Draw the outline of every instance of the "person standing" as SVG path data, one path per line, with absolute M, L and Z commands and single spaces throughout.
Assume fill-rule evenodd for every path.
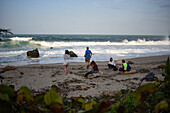
M 65 50 L 65 54 L 63 55 L 64 59 L 64 66 L 65 74 L 67 75 L 69 70 L 68 67 L 69 65 L 70 55 L 68 50 Z
M 92 53 L 89 49 L 89 47 L 85 48 L 87 49 L 85 52 L 85 61 L 87 65 L 87 68 L 89 68 L 90 57 L 91 58 L 92 57 Z

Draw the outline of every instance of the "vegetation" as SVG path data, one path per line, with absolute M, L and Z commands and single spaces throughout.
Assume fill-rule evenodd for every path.
M 158 80 L 157 82 L 153 83 L 146 84 L 142 86 L 141 86 L 134 91 L 127 89 L 123 89 L 118 92 L 114 95 L 110 96 L 106 95 L 104 95 L 101 97 L 83 97 L 67 98 L 65 97 L 61 98 L 61 97 L 57 92 L 57 86 L 52 86 L 50 90 L 46 93 L 43 93 L 33 96 L 31 91 L 25 86 L 21 87 L 18 91 L 16 91 L 10 86 L 8 86 L 0 85 L 0 113 L 20 112 L 23 113 L 35 113 L 40 112 L 51 113 L 55 112 L 56 113 L 63 113 L 61 112 L 68 113 L 166 113 L 170 112 L 170 106 L 169 108 L 170 100 L 170 82 L 168 78 L 170 77 L 169 70 L 170 63 L 169 62 L 169 58 L 168 58 L 163 75 L 165 75 L 165 79 L 162 81 Z

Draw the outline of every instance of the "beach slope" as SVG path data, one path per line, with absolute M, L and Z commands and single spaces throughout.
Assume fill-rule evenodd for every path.
M 76 97 L 81 95 L 85 97 L 86 96 L 99 96 L 104 93 L 107 94 L 112 94 L 119 90 L 129 88 L 133 90 L 134 90 L 138 87 L 141 82 L 141 79 L 145 77 L 147 73 L 152 72 L 154 72 L 156 77 L 159 79 L 163 80 L 163 78 L 162 74 L 165 70 L 157 67 L 160 65 L 164 65 L 165 64 L 167 59 L 170 55 L 165 55 L 161 56 L 155 56 L 125 59 L 127 63 L 129 60 L 135 64 L 130 64 L 132 68 L 132 70 L 136 70 L 138 72 L 134 74 L 120 75 L 119 71 L 115 71 L 108 69 L 107 65 L 107 61 L 103 61 L 97 62 L 99 69 L 102 73 L 100 76 L 96 76 L 95 78 L 87 79 L 83 76 L 86 72 L 90 71 L 90 69 L 86 69 L 86 66 L 84 62 L 83 63 L 79 62 L 70 63 L 69 70 L 69 74 L 65 75 L 64 71 L 64 67 L 62 63 L 52 64 L 35 65 L 17 66 L 15 67 L 16 69 L 2 71 L 0 73 L 1 78 L 1 82 L 0 84 L 9 85 L 14 85 L 15 89 L 17 90 L 22 86 L 26 86 L 36 93 L 40 92 L 44 92 L 50 89 L 51 86 L 54 85 L 58 86 L 59 93 L 63 96 L 72 97 Z M 121 66 L 121 58 L 120 60 L 116 60 L 117 67 Z M 145 84 L 149 82 L 148 81 L 145 81 L 141 84 Z M 4 68 L 5 67 L 1 67 L 1 71 Z

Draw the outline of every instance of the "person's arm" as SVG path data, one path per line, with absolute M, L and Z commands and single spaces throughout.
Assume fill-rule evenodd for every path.
M 90 51 L 91 52 L 90 57 L 92 57 L 92 52 Z

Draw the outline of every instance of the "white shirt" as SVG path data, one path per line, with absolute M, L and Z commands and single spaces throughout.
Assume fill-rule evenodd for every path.
M 110 61 L 107 63 L 115 66 L 116 66 L 115 61 L 114 63 L 114 59 L 112 62 Z
M 64 65 L 68 65 L 69 63 L 70 55 L 66 54 L 63 55 L 64 59 Z

